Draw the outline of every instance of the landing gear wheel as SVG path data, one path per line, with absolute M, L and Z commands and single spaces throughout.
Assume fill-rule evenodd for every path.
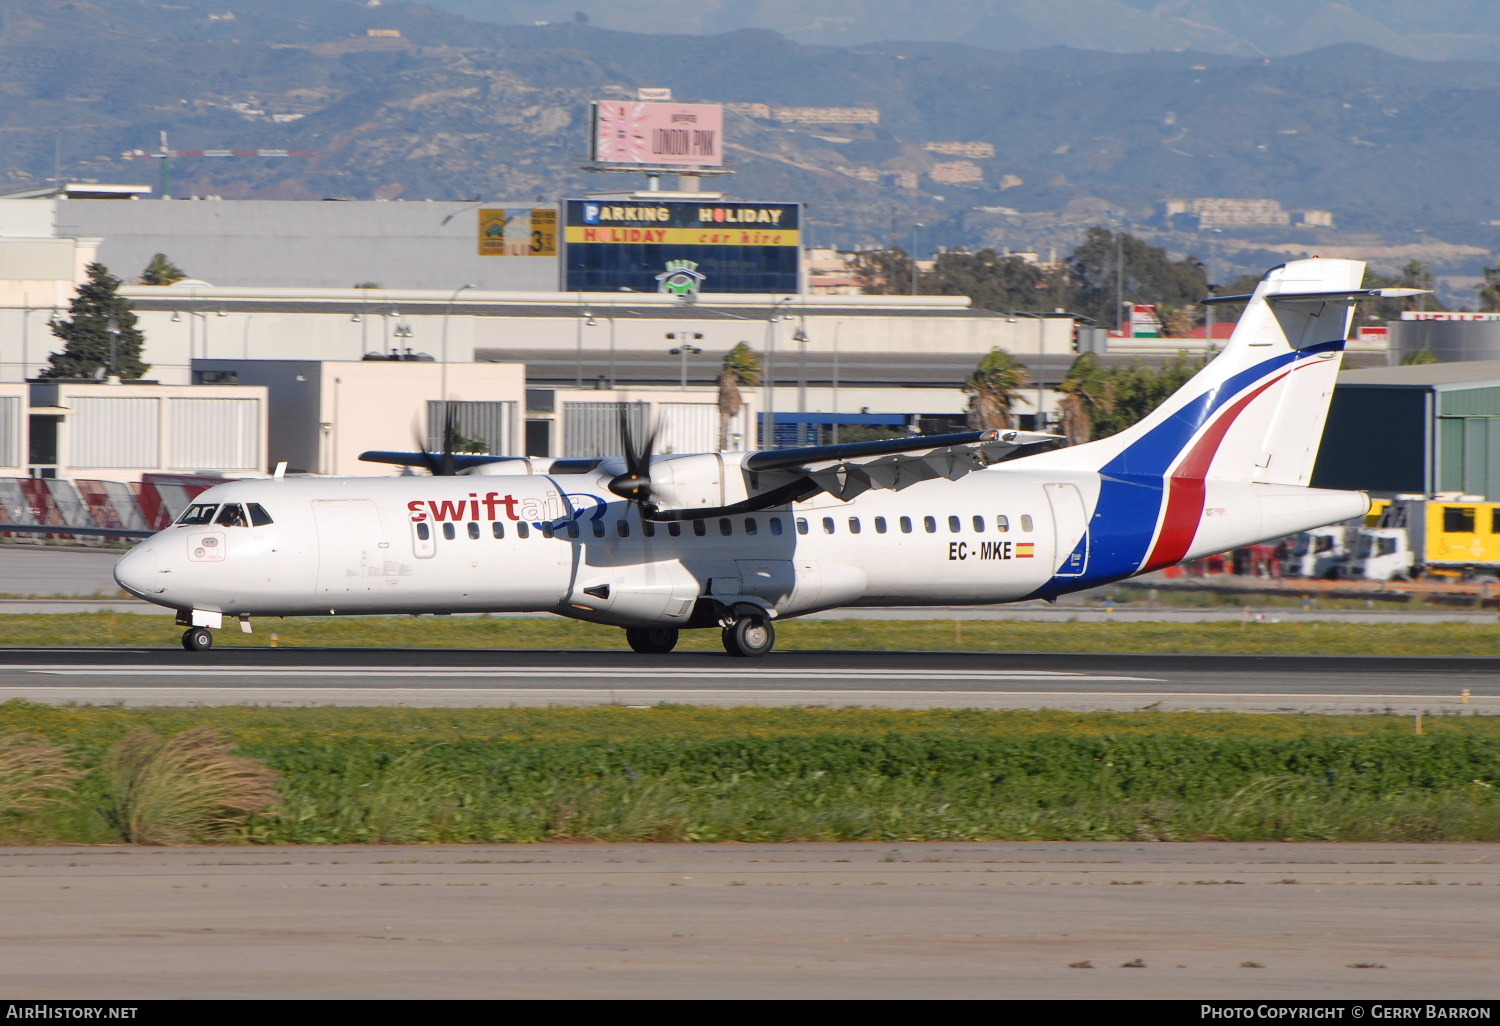
M 213 639 L 211 631 L 202 627 L 193 627 L 184 632 L 181 643 L 184 649 L 191 651 L 206 651 L 212 647 Z
M 626 628 L 627 641 L 634 652 L 645 654 L 666 654 L 674 649 L 679 639 L 679 630 L 672 628 Z
M 775 635 L 774 627 L 770 620 L 761 616 L 741 616 L 731 625 L 723 629 L 722 640 L 725 650 L 731 655 L 751 658 L 765 656 L 774 647 Z

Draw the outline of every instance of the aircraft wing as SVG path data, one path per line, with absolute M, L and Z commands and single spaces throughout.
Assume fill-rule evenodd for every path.
M 872 489 L 901 489 L 918 482 L 940 478 L 955 480 L 992 464 L 1050 448 L 1063 441 L 1060 436 L 1015 430 L 993 430 L 847 444 L 759 451 L 746 456 L 742 465 L 745 472 L 761 479 L 754 491 L 770 491 L 806 481 L 813 492 L 823 491 L 845 501 Z
M 433 464 L 442 460 L 443 455 L 420 452 L 392 451 L 372 450 L 361 453 L 357 459 L 367 462 L 431 469 Z M 520 459 L 520 457 L 470 453 L 452 453 L 447 456 L 452 460 L 452 467 L 455 472 L 492 464 Z

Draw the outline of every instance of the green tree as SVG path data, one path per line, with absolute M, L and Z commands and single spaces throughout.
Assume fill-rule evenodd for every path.
M 969 421 L 975 430 L 1007 429 L 1013 426 L 1011 411 L 1021 391 L 1029 382 L 1027 368 L 1006 351 L 995 347 L 981 359 L 978 366 L 965 382 L 962 390 L 970 396 L 968 407 Z
M 744 407 L 740 387 L 753 387 L 761 381 L 761 356 L 745 342 L 740 342 L 725 354 L 717 381 L 719 392 L 718 398 L 719 426 L 718 450 L 725 451 L 729 448 L 729 425 Z
M 1094 427 L 1096 420 L 1110 412 L 1114 402 L 1109 390 L 1111 373 L 1099 363 L 1097 355 L 1093 353 L 1083 353 L 1076 358 L 1063 381 L 1056 388 L 1062 396 L 1061 404 L 1063 432 L 1071 446 L 1094 439 Z
M 1206 356 L 1195 359 L 1180 354 L 1159 370 L 1136 362 L 1124 367 L 1112 369 L 1108 375 L 1105 404 L 1094 420 L 1093 438 L 1102 438 L 1115 434 L 1143 419 L 1180 388 L 1208 362 Z
M 1482 271 L 1483 277 L 1476 290 L 1478 297 L 1480 310 L 1490 312 L 1500 312 L 1500 265 L 1486 268 Z
M 1199 302 L 1207 293 L 1208 283 L 1204 267 L 1197 259 L 1190 257 L 1173 262 L 1164 251 L 1126 233 L 1115 233 L 1098 226 L 1089 229 L 1085 239 L 1069 257 L 1070 307 L 1104 325 L 1119 324 L 1120 310 L 1117 301 L 1157 304 L 1165 320 L 1180 308 Z
M 911 290 L 912 261 L 909 254 L 900 246 L 887 250 L 873 250 L 859 253 L 854 260 L 853 270 L 864 294 L 877 295 L 908 294 Z M 919 283 L 918 291 L 922 291 Z
M 1001 255 L 992 249 L 985 249 L 975 253 L 947 252 L 938 255 L 932 273 L 922 276 L 922 292 L 943 295 L 967 295 L 975 307 L 995 311 L 1016 310 L 1034 312 L 1049 309 L 1048 300 L 1050 283 L 1046 270 L 1015 256 Z
M 156 253 L 141 274 L 141 283 L 150 286 L 167 286 L 184 279 L 188 276 L 163 253 Z
M 63 352 L 50 355 L 50 366 L 42 371 L 42 378 L 92 378 L 101 371 L 125 379 L 139 379 L 150 368 L 140 358 L 145 336 L 136 328 L 137 319 L 128 302 L 117 294 L 121 283 L 103 264 L 93 263 L 87 266 L 88 279 L 80 285 L 70 304 L 71 319 L 58 319 L 52 323 L 52 333 L 64 342 Z

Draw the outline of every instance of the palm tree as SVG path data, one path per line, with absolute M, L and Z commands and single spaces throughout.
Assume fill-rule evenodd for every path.
M 1006 351 L 994 348 L 982 358 L 977 368 L 964 383 L 963 391 L 970 395 L 968 410 L 971 427 L 980 430 L 1005 429 L 1012 427 L 1011 410 L 1019 396 L 1020 390 L 1030 382 L 1027 368 Z
M 1070 367 L 1065 379 L 1056 387 L 1063 397 L 1061 402 L 1063 430 L 1069 445 L 1081 444 L 1092 439 L 1095 420 L 1098 414 L 1111 412 L 1113 405 L 1108 387 L 1109 377 L 1108 371 L 1100 365 L 1096 353 L 1086 352 L 1078 356 Z
M 758 384 L 761 378 L 761 357 L 746 342 L 740 342 L 727 353 L 723 360 L 722 369 L 717 381 L 719 389 L 718 407 L 720 423 L 718 449 L 725 452 L 728 448 L 730 422 L 744 408 L 739 386 L 752 387 Z

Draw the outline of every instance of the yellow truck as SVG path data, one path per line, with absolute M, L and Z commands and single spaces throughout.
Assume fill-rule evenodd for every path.
M 1437 497 L 1398 495 L 1380 511 L 1376 525 L 1359 529 L 1347 572 L 1341 576 L 1377 580 L 1404 580 L 1429 577 L 1475 580 L 1500 580 L 1500 502 L 1488 502 L 1480 495 L 1441 495 Z

